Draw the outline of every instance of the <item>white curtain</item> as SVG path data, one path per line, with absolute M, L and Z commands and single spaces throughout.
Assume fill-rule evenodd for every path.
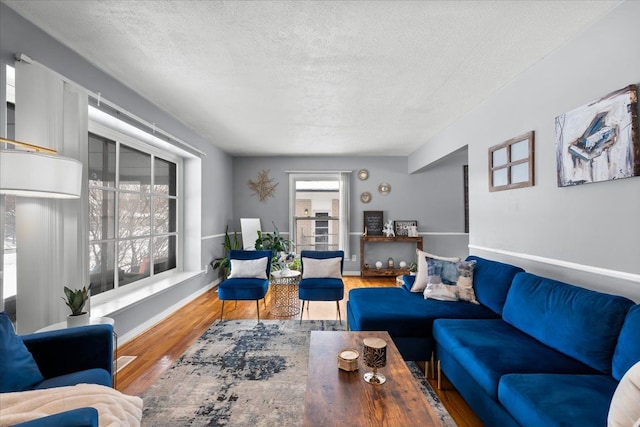
M 349 259 L 351 255 L 350 248 L 349 229 L 350 231 L 350 182 L 351 172 L 340 172 L 340 231 L 341 229 L 340 238 L 340 247 L 345 251 L 345 259 Z
M 17 329 L 19 333 L 30 333 L 49 324 L 65 320 L 68 310 L 62 300 L 64 286 L 76 288 L 88 285 L 88 274 L 87 221 L 88 215 L 87 192 L 87 153 L 88 149 L 87 112 L 87 93 L 75 84 L 66 82 L 56 73 L 40 65 L 20 62 L 16 64 L 16 140 L 56 149 L 60 155 L 74 158 L 83 162 L 83 174 L 82 195 L 80 199 L 64 200 L 16 198 L 17 280 Z M 37 173 L 37 171 L 25 171 L 25 173 Z

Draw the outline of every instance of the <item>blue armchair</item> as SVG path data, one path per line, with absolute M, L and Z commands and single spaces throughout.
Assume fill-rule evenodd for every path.
M 272 251 L 268 250 L 231 250 L 229 254 L 229 262 L 231 269 L 229 277 L 218 286 L 218 297 L 222 302 L 221 314 L 220 318 L 222 321 L 224 309 L 224 304 L 226 300 L 256 300 L 257 316 L 259 322 L 259 300 L 264 298 L 268 290 L 271 265 Z
M 111 387 L 113 371 L 113 330 L 111 325 L 102 324 L 17 336 L 8 317 L 3 311 L 0 315 L 0 392 L 14 392 L 76 385 L 82 383 L 98 384 Z M 35 426 L 98 426 L 98 414 L 94 408 L 81 408 L 60 413 L 17 425 L 22 427 Z
M 307 311 L 309 306 L 309 301 L 336 301 L 337 311 L 338 317 L 341 323 L 341 318 L 339 302 L 344 298 L 344 284 L 342 280 L 342 275 L 344 263 L 344 251 L 319 251 L 303 250 L 300 255 L 301 259 L 302 278 L 299 283 L 299 299 L 303 300 L 300 321 L 303 315 L 305 300 L 307 303 Z

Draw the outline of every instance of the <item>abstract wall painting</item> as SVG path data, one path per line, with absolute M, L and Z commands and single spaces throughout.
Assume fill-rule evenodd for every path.
M 557 151 L 557 172 L 558 186 L 561 187 L 640 176 L 640 146 L 638 140 L 637 89 L 635 85 L 631 85 L 592 102 L 556 117 L 555 124 Z

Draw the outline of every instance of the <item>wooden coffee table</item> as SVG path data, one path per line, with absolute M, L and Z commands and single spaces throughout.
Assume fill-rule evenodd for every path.
M 311 335 L 305 405 L 304 426 L 387 426 L 391 427 L 414 426 L 440 426 L 431 407 L 387 332 L 352 332 L 312 331 Z M 387 366 L 378 370 L 386 377 L 386 383 L 379 385 L 367 384 L 363 378 L 364 373 L 372 370 L 362 362 L 362 339 L 367 337 L 376 337 L 387 341 Z M 344 348 L 355 348 L 360 354 L 357 371 L 349 372 L 338 369 L 337 354 Z

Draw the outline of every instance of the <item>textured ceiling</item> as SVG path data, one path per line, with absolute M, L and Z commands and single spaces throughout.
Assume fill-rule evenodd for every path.
M 342 1 L 92 1 L 23 1 L 2 0 L 6 4 L 95 65 L 164 110 L 225 151 L 235 155 L 407 155 L 512 80 L 524 70 L 577 35 L 620 1 Z

